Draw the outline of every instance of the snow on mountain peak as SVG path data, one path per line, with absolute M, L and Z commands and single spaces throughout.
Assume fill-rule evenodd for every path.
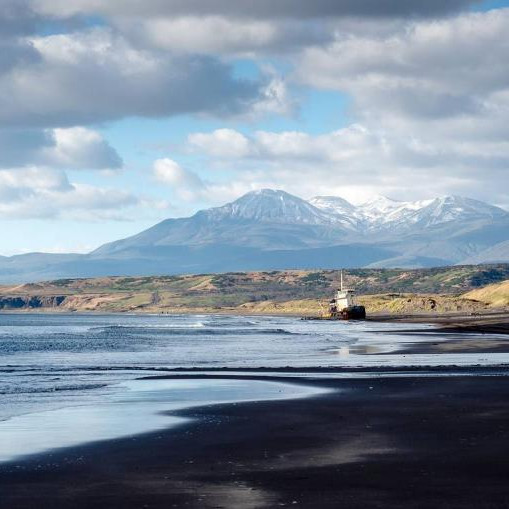
M 350 211 L 355 210 L 355 206 L 353 205 L 345 199 L 338 196 L 317 196 L 310 199 L 309 202 L 315 206 L 324 209 L 343 211 Z
M 300 198 L 281 190 L 262 189 L 249 192 L 233 202 L 221 207 L 209 210 L 209 217 L 218 218 L 229 217 L 235 219 L 247 219 L 265 222 L 290 223 L 301 224 L 323 224 L 332 222 L 334 220 L 325 213 L 308 202 Z
M 421 216 L 426 226 L 452 221 L 456 221 L 468 219 L 494 219 L 506 216 L 508 213 L 502 209 L 474 199 L 453 195 L 451 196 L 442 196 L 430 201 L 429 205 L 423 210 Z
M 354 230 L 358 228 L 358 217 L 355 206 L 343 198 L 336 196 L 319 196 L 309 199 L 309 201 L 312 205 L 318 209 L 331 216 L 334 221 L 341 224 L 345 227 L 351 230 Z
M 318 197 L 311 200 L 314 205 L 330 213 L 337 213 L 342 216 L 348 215 L 351 221 L 356 222 L 358 229 L 367 232 L 408 229 L 415 226 L 427 227 L 452 221 L 460 221 L 466 219 L 492 219 L 507 216 L 507 212 L 501 209 L 477 200 L 458 196 L 444 196 L 432 199 L 413 201 L 399 201 L 378 194 L 370 200 L 356 207 L 350 204 L 341 198 L 337 198 L 340 205 L 336 206 L 335 197 Z M 343 206 L 342 202 L 348 204 Z
M 476 200 L 457 196 L 444 196 L 432 199 L 415 201 L 399 201 L 383 196 L 375 196 L 369 201 L 357 206 L 338 196 L 318 196 L 307 201 L 281 190 L 261 189 L 247 193 L 232 203 L 203 212 L 209 220 L 220 221 L 226 219 L 241 220 L 251 220 L 267 223 L 337 226 L 358 234 L 369 234 L 396 231 L 409 231 L 413 228 L 425 228 L 449 222 L 493 219 L 508 216 L 507 212 L 501 209 Z
M 378 195 L 370 200 L 361 204 L 356 208 L 366 217 L 376 217 L 387 213 L 399 208 L 405 204 L 403 202 L 399 202 L 390 198 L 380 195 Z
M 367 206 L 375 204 L 382 206 L 391 206 L 398 203 L 402 203 L 400 201 L 387 197 L 383 195 L 374 195 L 373 197 L 366 201 L 361 204 L 360 206 Z

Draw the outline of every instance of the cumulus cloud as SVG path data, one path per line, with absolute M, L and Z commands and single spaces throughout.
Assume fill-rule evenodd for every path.
M 83 16 L 100 16 L 137 44 L 189 54 L 228 55 L 253 55 L 263 53 L 294 52 L 305 46 L 322 45 L 331 40 L 336 29 L 350 31 L 352 23 L 358 31 L 361 25 L 370 25 L 370 29 L 402 20 L 447 16 L 475 4 L 476 0 L 430 0 L 423 2 L 416 0 L 365 0 L 361 2 L 354 0 L 279 0 L 275 2 L 271 0 L 242 0 L 235 2 L 228 0 L 111 0 L 105 2 L 98 0 L 32 0 L 32 7 L 39 15 L 62 20 Z
M 507 182 L 507 170 L 509 166 L 508 145 L 491 144 L 491 151 L 483 141 L 477 144 L 448 139 L 436 140 L 431 144 L 409 133 L 403 134 L 391 131 L 373 130 L 365 125 L 353 124 L 344 128 L 320 135 L 313 135 L 300 131 L 277 132 L 259 131 L 250 136 L 228 129 L 190 135 L 188 141 L 190 149 L 203 157 L 205 166 L 220 167 L 235 174 L 235 181 L 245 187 L 282 187 L 302 195 L 336 192 L 343 195 L 350 189 L 349 199 L 355 199 L 356 194 L 368 195 L 377 191 L 403 198 L 424 198 L 449 192 L 476 196 L 508 206 L 504 182 Z M 309 175 L 314 176 L 311 183 Z
M 233 2 L 228 0 L 110 0 L 106 2 L 102 0 L 33 0 L 33 4 L 39 12 L 48 15 L 65 17 L 96 12 L 110 16 L 144 16 L 149 17 L 169 15 L 175 16 L 182 15 L 221 15 L 234 17 L 263 18 L 318 18 L 342 16 L 385 17 L 405 16 L 426 17 L 446 15 L 477 3 L 471 0 L 428 0 L 424 2 L 420 0 L 318 0 L 311 1 L 307 0 L 237 0 Z
M 98 132 L 82 127 L 63 129 L 26 129 L 0 130 L 0 167 L 9 168 L 38 165 L 56 168 L 73 169 L 116 169 L 122 166 L 122 160 L 116 151 Z
M 184 57 L 165 52 L 149 51 L 132 46 L 124 37 L 105 27 L 78 32 L 53 35 L 31 39 L 39 58 L 34 64 L 18 65 L 0 75 L 0 121 L 3 126 L 32 127 L 60 127 L 80 125 L 132 116 L 160 117 L 192 112 L 222 115 L 241 113 L 255 104 L 265 84 L 233 78 L 231 66 L 212 57 L 189 55 Z
M 188 142 L 192 149 L 209 156 L 230 159 L 248 158 L 252 159 L 267 160 L 281 159 L 288 160 L 336 162 L 349 159 L 353 160 L 378 147 L 379 151 L 383 151 L 383 139 L 370 132 L 361 125 L 355 124 L 346 128 L 340 129 L 324 135 L 311 135 L 305 132 L 295 131 L 278 132 L 258 131 L 249 137 L 231 129 L 219 129 L 209 133 L 193 133 L 188 138 Z
M 27 219 L 52 219 L 59 218 L 97 220 L 102 218 L 115 219 L 126 219 L 121 212 L 140 205 L 142 199 L 126 191 L 109 188 L 103 188 L 86 184 L 70 182 L 63 171 L 34 167 L 18 170 L 0 170 L 0 213 L 2 218 Z
M 275 22 L 270 20 L 233 19 L 219 16 L 186 16 L 182 17 L 133 18 L 117 21 L 117 26 L 131 38 L 152 47 L 179 53 L 239 56 L 250 56 L 265 52 L 294 52 L 306 46 L 325 43 L 332 39 L 331 29 L 326 30 L 322 24 L 288 21 Z
M 266 115 L 287 115 L 296 111 L 292 94 L 302 86 L 339 91 L 351 98 L 349 114 L 354 121 L 348 126 L 315 136 L 300 130 L 281 132 L 223 129 L 189 135 L 188 144 L 209 167 L 224 168 L 223 182 L 211 182 L 169 158 L 155 161 L 152 176 L 182 200 L 224 199 L 257 187 L 283 187 L 300 195 L 350 188 L 352 193 L 372 188 L 407 199 L 409 193 L 433 194 L 452 191 L 503 202 L 508 181 L 509 68 L 506 64 L 508 49 L 509 9 L 470 13 L 474 1 L 359 0 L 237 0 L 3 0 L 0 11 L 0 167 L 21 167 L 18 178 L 29 175 L 30 165 L 70 169 L 115 168 L 123 164 L 118 154 L 99 134 L 83 126 L 130 117 L 164 117 L 186 113 L 225 116 L 240 122 Z M 121 197 L 112 190 L 88 189 L 53 173 L 57 189 L 12 183 L 12 170 L 1 185 L 5 202 L 31 204 L 36 211 L 44 196 L 74 211 L 72 203 L 95 203 L 94 210 L 113 212 L 113 203 Z M 235 77 L 235 62 L 239 57 L 255 60 L 262 76 L 256 81 Z M 262 66 L 265 59 L 275 63 L 277 69 L 295 68 L 284 78 Z M 42 35 L 40 28 L 56 22 L 61 27 L 52 35 Z M 74 24 L 82 20 L 101 19 L 94 28 Z M 314 189 L 310 189 L 309 176 L 312 172 Z
M 335 90 L 347 94 L 352 100 L 350 113 L 371 133 L 376 135 L 366 152 L 358 156 L 356 168 L 364 175 L 369 175 L 383 186 L 392 178 L 393 184 L 408 189 L 409 178 L 417 179 L 420 174 L 426 174 L 431 185 L 441 192 L 462 192 L 507 205 L 507 199 L 499 189 L 509 186 L 509 153 L 507 117 L 509 113 L 509 69 L 505 62 L 509 48 L 509 9 L 499 9 L 486 12 L 468 13 L 441 20 L 413 22 L 385 33 L 337 34 L 335 42 L 322 48 L 315 47 L 306 49 L 297 65 L 296 78 L 312 87 Z M 376 157 L 371 157 L 381 146 L 385 150 Z M 338 170 L 331 168 L 331 175 Z
M 55 129 L 53 133 L 54 145 L 43 150 L 42 156 L 42 160 L 52 167 L 60 167 L 70 169 L 116 169 L 122 166 L 122 160 L 114 148 L 98 133 L 92 130 L 81 127 L 75 127 L 64 129 Z
M 488 12 L 465 14 L 454 18 L 439 21 L 415 23 L 409 27 L 385 38 L 354 37 L 342 39 L 325 48 L 309 48 L 304 54 L 298 72 L 300 79 L 313 86 L 341 90 L 352 94 L 361 113 L 367 114 L 381 110 L 416 117 L 441 118 L 465 114 L 483 114 L 491 95 L 509 87 L 509 70 L 506 64 L 506 57 L 509 50 L 509 41 L 506 34 L 509 28 L 509 9 L 501 9 Z
M 188 141 L 193 148 L 212 156 L 227 158 L 235 158 L 247 156 L 252 152 L 252 142 L 244 135 L 236 130 L 224 128 L 215 130 L 211 133 L 194 133 L 188 136 Z
M 196 173 L 183 167 L 177 162 L 169 158 L 163 158 L 155 161 L 152 170 L 152 174 L 155 180 L 168 187 L 170 192 L 184 202 L 211 204 L 217 205 L 237 198 L 241 195 L 261 187 L 270 187 L 275 182 L 271 179 L 263 180 L 263 173 L 253 174 L 245 173 L 241 179 L 230 179 L 224 182 L 203 179 Z
M 163 158 L 155 161 L 153 167 L 153 175 L 156 180 L 171 187 L 174 193 L 182 199 L 187 200 L 194 200 L 202 194 L 206 187 L 201 178 L 195 173 L 182 167 L 175 161 L 169 158 Z

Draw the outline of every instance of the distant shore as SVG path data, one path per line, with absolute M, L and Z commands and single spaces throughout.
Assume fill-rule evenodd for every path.
M 114 313 L 121 312 L 150 313 L 199 313 L 288 316 L 319 315 L 327 309 L 330 300 L 341 283 L 341 270 L 284 270 L 185 275 L 136 276 L 65 279 L 0 286 L 0 309 L 11 311 L 16 310 L 98 312 Z M 489 312 L 501 308 L 509 308 L 509 264 L 486 266 L 445 267 L 432 269 L 350 269 L 344 272 L 345 282 L 356 290 L 358 304 L 365 306 L 369 315 L 387 314 L 400 316 L 422 314 L 437 315 L 458 313 L 465 315 Z

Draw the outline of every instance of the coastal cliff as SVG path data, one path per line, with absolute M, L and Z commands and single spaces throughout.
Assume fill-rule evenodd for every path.
M 7 296 L 0 296 L 0 309 L 7 310 L 27 309 L 56 308 L 60 307 L 65 301 L 67 297 L 62 295 L 52 295 L 40 296 L 36 295 L 14 296 Z

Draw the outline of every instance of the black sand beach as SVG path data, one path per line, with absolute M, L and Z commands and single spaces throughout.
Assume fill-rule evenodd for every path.
M 323 380 L 305 382 L 340 390 L 313 398 L 204 407 L 179 413 L 194 418 L 192 423 L 176 428 L 136 437 L 70 449 L 0 466 L 0 508 L 163 508 L 179 507 L 202 508 L 246 508 L 290 506 L 312 508 L 509 508 L 509 406 L 509 377 L 472 375 L 452 377 L 383 378 L 363 380 Z
M 411 346 L 397 350 L 397 353 L 407 354 L 466 353 L 509 353 L 509 314 L 505 312 L 494 312 L 481 315 L 426 315 L 420 316 L 416 315 L 403 317 L 389 316 L 372 317 L 371 321 L 416 323 L 416 328 L 403 331 L 396 331 L 385 330 L 384 333 L 418 336 L 420 334 L 429 334 L 429 329 L 419 328 L 418 323 L 434 324 L 438 326 L 438 331 L 442 336 L 435 342 L 422 343 L 418 342 Z M 456 340 L 451 336 L 456 335 Z
M 412 323 L 435 324 L 441 327 L 442 332 L 479 332 L 509 334 L 509 311 L 505 309 L 487 312 L 466 314 L 464 313 L 426 313 L 404 314 L 387 314 L 373 313 L 368 315 L 366 320 L 369 322 L 388 322 L 399 323 L 397 322 Z

